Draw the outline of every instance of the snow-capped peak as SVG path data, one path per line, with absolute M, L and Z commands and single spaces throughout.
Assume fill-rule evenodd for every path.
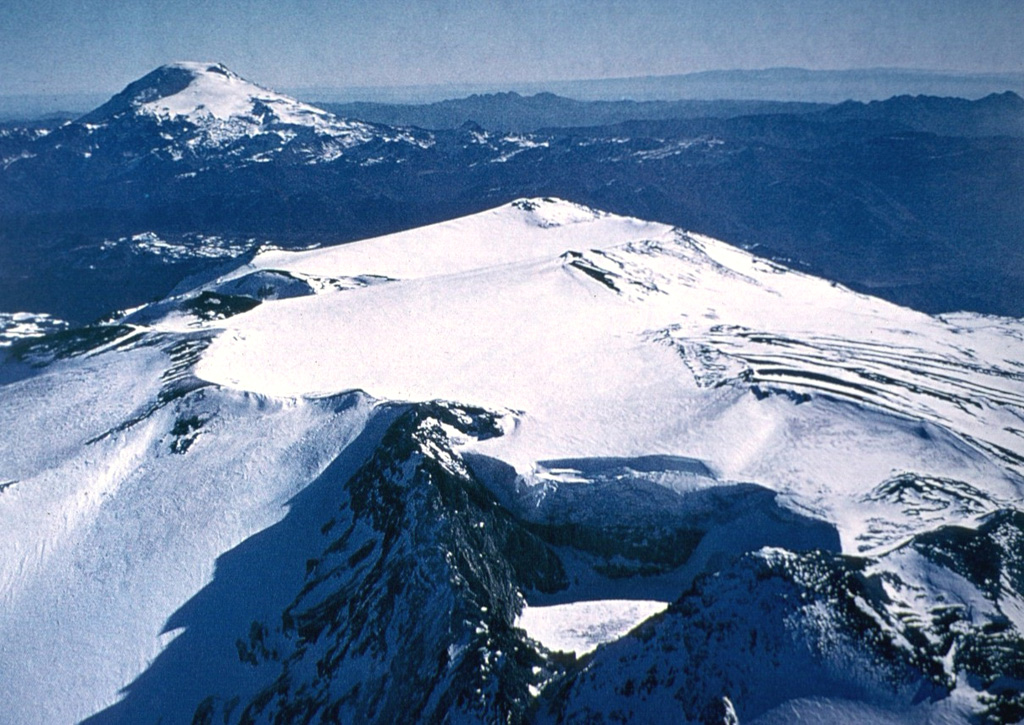
M 370 126 L 342 120 L 323 110 L 250 82 L 217 62 L 175 62 L 158 68 L 129 85 L 105 104 L 81 119 L 84 123 L 105 123 L 117 118 L 132 117 L 149 117 L 161 122 L 185 122 L 207 132 L 211 139 L 220 142 L 242 136 L 252 136 L 268 130 L 268 126 L 306 126 L 320 134 L 342 136 L 353 143 L 372 137 Z
M 222 120 L 252 112 L 253 100 L 260 95 L 272 93 L 245 80 L 219 63 L 178 62 L 163 66 L 147 76 L 156 81 L 171 80 L 175 82 L 162 88 L 158 85 L 143 86 L 133 100 L 138 109 L 146 113 L 170 117 L 209 115 Z M 183 81 L 184 87 L 178 87 Z
M 308 125 L 311 118 L 320 121 L 330 119 L 330 114 L 286 96 L 261 87 L 242 78 L 219 63 L 178 62 L 159 68 L 146 78 L 156 76 L 155 80 L 174 79 L 173 92 L 161 94 L 159 86 L 145 86 L 133 100 L 139 111 L 164 118 L 185 119 L 196 122 L 211 118 L 224 121 L 238 117 L 273 115 L 282 122 Z M 177 88 L 181 81 L 187 81 L 183 87 Z

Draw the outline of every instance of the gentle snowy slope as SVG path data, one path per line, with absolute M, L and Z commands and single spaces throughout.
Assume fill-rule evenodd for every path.
M 380 398 L 406 400 L 446 399 L 514 411 L 515 431 L 481 449 L 511 463 L 527 478 L 538 461 L 550 458 L 667 453 L 701 458 L 722 478 L 763 483 L 838 524 L 848 551 L 896 544 L 910 529 L 863 531 L 864 523 L 884 514 L 884 501 L 863 499 L 875 486 L 902 472 L 977 482 L 990 498 L 988 508 L 1018 500 L 1024 382 L 1018 325 L 974 318 L 939 320 L 788 271 L 716 241 L 659 226 L 586 212 L 563 201 L 528 202 L 411 233 L 308 253 L 275 252 L 255 258 L 252 268 L 318 279 L 375 275 L 394 282 L 268 303 L 217 325 L 225 328 L 198 365 L 196 374 L 219 384 L 276 395 L 323 394 L 358 388 Z M 445 248 L 455 260 L 444 264 Z
M 282 109 L 274 112 L 280 119 L 303 118 L 320 120 L 328 116 L 324 112 L 283 95 L 257 86 L 244 80 L 220 64 L 191 62 L 180 62 L 164 66 L 165 71 L 180 70 L 192 75 L 192 80 L 182 90 L 153 100 L 140 99 L 139 111 L 173 118 L 186 117 L 194 122 L 208 116 L 222 120 L 252 114 L 257 103 L 265 104 L 272 109 Z
M 96 714 L 96 722 L 297 720 L 392 721 L 400 716 L 456 722 L 632 716 L 652 721 L 697 721 L 709 712 L 775 721 L 829 711 L 844 719 L 963 718 L 982 711 L 1007 719 L 1024 706 L 1015 683 L 1024 623 L 1021 502 L 1024 495 L 1024 324 L 966 314 L 931 318 L 786 269 L 706 237 L 549 199 L 532 199 L 423 229 L 307 252 L 266 251 L 221 277 L 103 325 L 12 341 L 0 373 L 0 521 L 0 692 L 7 722 L 68 722 Z M 237 116 L 244 103 L 277 104 L 218 72 L 182 66 L 217 103 L 200 110 L 186 86 L 148 101 L 157 115 Z
M 0 423 L 6 432 L 0 445 L 0 481 L 11 481 L 0 494 L 0 547 L 5 552 L 0 561 L 0 696 L 6 704 L 0 722 L 74 722 L 114 702 L 120 690 L 140 673 L 176 634 L 166 619 L 212 578 L 215 558 L 286 515 L 288 501 L 363 429 L 370 409 L 366 401 L 269 400 L 260 396 L 203 390 L 160 404 L 176 393 L 166 385 L 170 358 L 182 350 L 166 343 L 119 354 L 93 357 L 74 365 L 58 365 L 45 374 L 3 387 Z
M 666 225 L 617 216 L 557 200 L 520 200 L 510 205 L 448 222 L 357 243 L 302 252 L 272 251 L 261 254 L 248 265 L 221 279 L 231 279 L 259 270 L 273 269 L 299 276 L 322 278 L 372 276 L 405 280 L 485 270 L 523 262 L 554 260 L 567 250 L 604 248 L 664 236 L 672 230 Z

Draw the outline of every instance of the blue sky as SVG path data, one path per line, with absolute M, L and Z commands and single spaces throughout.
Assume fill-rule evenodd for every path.
M 285 88 L 517 82 L 670 74 L 716 69 L 796 66 L 819 69 L 893 67 L 986 72 L 1024 71 L 1024 0 L 693 0 L 684 3 L 661 0 L 437 0 L 420 2 L 343 0 L 1 0 L 0 5 L 0 94 L 114 91 L 157 66 L 173 60 L 214 60 L 266 86 Z

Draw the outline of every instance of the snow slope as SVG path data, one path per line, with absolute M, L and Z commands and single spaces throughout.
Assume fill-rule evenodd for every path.
M 659 225 L 592 213 L 559 201 L 527 202 L 423 230 L 326 250 L 260 255 L 250 267 L 321 279 L 373 275 L 395 281 L 353 290 L 275 301 L 229 320 L 196 369 L 199 376 L 227 387 L 291 396 L 361 389 L 380 399 L 419 401 L 443 399 L 511 411 L 511 433 L 480 448 L 531 477 L 538 461 L 555 458 L 671 454 L 701 459 L 722 479 L 758 482 L 792 498 L 794 505 L 834 521 L 849 552 L 895 545 L 914 528 L 902 520 L 890 530 L 867 524 L 883 513 L 887 502 L 865 497 L 872 488 L 903 472 L 980 483 L 991 507 L 1020 500 L 1021 408 L 1024 404 L 1019 324 L 964 316 L 941 321 L 771 264 L 719 242 Z
M 74 722 L 118 700 L 118 692 L 145 668 L 177 633 L 167 618 L 212 579 L 216 557 L 285 516 L 288 501 L 363 429 L 370 406 L 362 400 L 272 400 L 249 394 L 200 392 L 153 410 L 165 390 L 170 356 L 182 351 L 169 343 L 54 367 L 45 373 L 4 387 L 0 423 L 7 432 L 0 447 L 0 480 L 8 482 L 0 496 L 2 564 L 0 568 L 0 629 L 2 636 L 0 691 L 5 707 L 0 722 Z
M 185 117 L 194 122 L 210 116 L 222 120 L 253 114 L 256 103 L 262 103 L 273 109 L 281 108 L 274 113 L 281 119 L 308 118 L 313 123 L 323 120 L 326 114 L 312 107 L 299 103 L 288 97 L 257 86 L 244 80 L 220 64 L 195 62 L 177 62 L 164 67 L 166 71 L 179 70 L 192 74 L 192 79 L 186 87 L 174 93 L 141 103 L 138 108 L 141 112 L 173 118 Z
M 769 263 L 713 239 L 552 199 L 530 199 L 431 227 L 328 249 L 265 252 L 216 280 L 102 325 L 17 342 L 8 349 L 0 409 L 0 548 L 0 722 L 69 722 L 95 714 L 97 722 L 328 718 L 379 721 L 407 714 L 456 722 L 604 717 L 632 710 L 635 717 L 697 719 L 710 707 L 777 722 L 787 714 L 964 719 L 972 712 L 1016 713 L 1015 660 L 977 653 L 1015 651 L 1024 627 L 1019 529 L 1024 478 L 1024 324 L 972 315 L 926 316 Z M 780 688 L 794 667 L 811 675 Z M 677 711 L 682 675 L 692 696 Z M 576 650 L 578 662 L 548 650 Z M 654 614 L 633 636 L 622 632 Z
M 365 140 L 370 137 L 368 125 L 343 122 L 325 111 L 246 81 L 222 65 L 213 63 L 179 62 L 161 68 L 158 72 L 171 73 L 177 71 L 192 76 L 187 85 L 176 92 L 149 100 L 145 95 L 137 98 L 137 113 L 178 121 L 184 120 L 198 126 L 205 125 L 216 128 L 219 123 L 231 122 L 251 136 L 269 122 L 309 127 L 320 133 L 333 135 L 348 134 L 355 140 Z

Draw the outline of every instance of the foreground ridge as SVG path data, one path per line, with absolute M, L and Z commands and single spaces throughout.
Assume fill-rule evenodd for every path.
M 0 692 L 17 722 L 258 721 L 585 722 L 616 718 L 639 722 L 779 722 L 826 713 L 838 722 L 1011 722 L 1023 717 L 1023 608 L 1024 328 L 1019 320 L 964 314 L 930 317 L 780 266 L 701 235 L 550 198 L 529 198 L 461 219 L 351 244 L 299 252 L 265 249 L 231 271 L 103 323 L 17 339 L 6 350 L 0 386 L 0 514 L 9 525 L 2 530 Z M 44 652 L 62 652 L 45 683 L 34 677 Z

